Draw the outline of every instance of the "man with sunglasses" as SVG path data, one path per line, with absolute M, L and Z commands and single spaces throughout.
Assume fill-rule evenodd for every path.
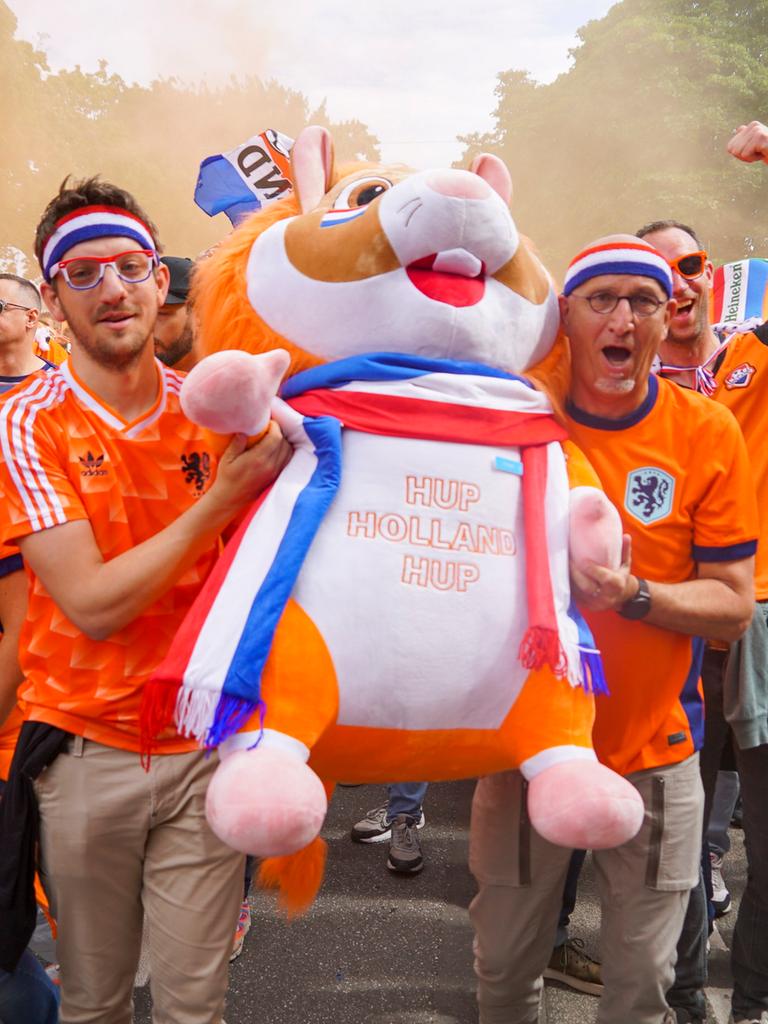
M 31 281 L 12 273 L 0 273 L 0 393 L 9 389 L 30 374 L 51 365 L 36 354 L 35 337 L 42 303 L 39 291 Z
M 669 263 L 673 278 L 673 295 L 678 306 L 670 322 L 667 336 L 660 346 L 658 372 L 679 384 L 710 395 L 714 389 L 713 368 L 722 346 L 710 323 L 710 293 L 713 280 L 714 268 L 693 229 L 677 220 L 660 220 L 643 226 L 636 234 L 660 250 Z
M 732 742 L 742 791 L 743 819 L 748 858 L 748 878 L 735 926 L 731 959 L 733 978 L 733 1020 L 738 1024 L 768 1024 L 768 848 L 768 804 L 765 799 L 765 785 L 768 778 L 768 534 L 762 529 L 755 564 L 755 613 L 747 633 L 727 651 L 720 645 L 709 645 L 701 671 L 707 712 L 701 775 L 705 791 L 705 828 L 708 821 L 723 750 Z M 700 331 L 695 347 L 707 360 L 706 368 L 712 376 L 710 392 L 715 401 L 728 406 L 740 424 L 745 440 L 761 510 L 768 500 L 768 449 L 765 443 L 764 412 L 767 397 L 764 384 L 768 379 L 768 323 L 734 336 L 720 346 L 707 323 Z M 681 944 L 675 989 L 669 998 L 679 1006 L 679 1022 L 704 1021 L 706 1010 L 703 989 L 706 982 L 706 922 L 700 915 L 698 922 L 687 920 Z M 671 261 L 701 247 L 692 230 L 673 222 L 658 222 L 638 232 Z M 736 128 L 727 150 L 745 163 L 768 159 L 768 128 L 757 121 Z M 707 309 L 712 271 L 703 273 L 697 285 Z
M 733 640 L 743 632 L 750 618 L 757 514 L 743 439 L 733 418 L 713 403 L 649 374 L 675 309 L 670 268 L 659 252 L 634 236 L 617 235 L 597 240 L 570 261 L 560 302 L 562 322 L 570 341 L 572 370 L 566 412 L 569 435 L 592 463 L 608 495 L 620 513 L 626 534 L 622 564 L 615 570 L 596 566 L 585 574 L 572 568 L 572 596 L 583 610 L 602 655 L 610 696 L 597 698 L 593 740 L 598 759 L 629 779 L 643 797 L 647 815 L 637 837 L 619 848 L 592 851 L 602 906 L 603 991 L 597 1015 L 598 1024 L 675 1024 L 665 996 L 672 981 L 675 950 L 690 892 L 699 872 L 702 799 L 698 762 L 703 710 L 697 691 L 702 634 Z M 541 973 L 550 955 L 570 852 L 547 843 L 527 827 L 520 773 L 506 773 L 479 781 L 473 803 L 469 861 L 480 890 L 469 911 L 477 932 L 475 949 L 481 1024 L 535 1024 Z
M 219 458 L 204 432 L 185 418 L 178 401 L 182 378 L 155 360 L 152 328 L 168 287 L 168 269 L 159 262 L 156 229 L 129 193 L 97 178 L 62 186 L 37 225 L 36 252 L 44 275 L 43 297 L 56 318 L 67 321 L 73 338 L 71 358 L 61 368 L 17 387 L 0 406 L 0 540 L 18 543 L 30 579 L 29 606 L 20 646 L 28 720 L 23 726 L 2 808 L 0 903 L 0 966 L 12 971 L 29 924 L 24 851 L 34 851 L 36 811 L 39 807 L 42 863 L 59 927 L 63 1024 L 95 1020 L 129 1024 L 144 914 L 152 937 L 150 969 L 156 1024 L 221 1024 L 234 919 L 242 896 L 243 859 L 215 838 L 204 818 L 205 791 L 216 763 L 171 729 L 159 738 L 144 771 L 138 721 L 142 687 L 163 656 L 217 556 L 219 534 L 283 467 L 291 451 L 274 427 L 252 448 L 238 435 Z M 37 809 L 31 802 L 29 779 L 33 778 Z

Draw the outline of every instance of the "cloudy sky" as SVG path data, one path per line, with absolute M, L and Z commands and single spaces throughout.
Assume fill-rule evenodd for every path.
M 348 0 L 278 0 L 273 5 L 255 0 L 212 0 L 193 14 L 188 0 L 14 0 L 7 1 L 19 20 L 18 35 L 47 51 L 52 68 L 79 65 L 93 71 L 101 57 L 125 79 L 145 83 L 160 75 L 213 84 L 234 74 L 254 73 L 302 91 L 314 106 L 325 99 L 331 119 L 360 118 L 381 139 L 384 159 L 399 159 L 416 166 L 445 165 L 461 154 L 456 135 L 490 128 L 497 72 L 511 68 L 528 69 L 537 81 L 548 82 L 568 68 L 568 51 L 575 43 L 575 31 L 590 19 L 602 17 L 612 5 L 611 0 L 389 0 L 385 3 L 355 3 Z

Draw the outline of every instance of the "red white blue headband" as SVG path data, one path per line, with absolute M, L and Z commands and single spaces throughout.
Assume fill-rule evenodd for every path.
M 84 206 L 59 219 L 44 244 L 41 259 L 41 267 L 45 280 L 49 283 L 58 271 L 58 265 L 68 251 L 78 243 L 96 238 L 114 236 L 125 237 L 137 243 L 141 249 L 150 249 L 157 255 L 155 242 L 149 228 L 141 219 L 121 208 L 98 205 Z
M 660 252 L 648 244 L 638 240 L 636 243 L 628 242 L 606 243 L 585 249 L 572 260 L 566 272 L 563 293 L 567 297 L 580 285 L 592 278 L 603 275 L 634 275 L 650 277 L 656 280 L 664 290 L 668 298 L 672 297 L 673 285 L 670 267 Z

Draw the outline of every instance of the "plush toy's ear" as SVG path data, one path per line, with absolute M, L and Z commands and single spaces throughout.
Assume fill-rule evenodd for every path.
M 332 137 L 326 129 L 318 126 L 309 126 L 301 131 L 292 148 L 291 157 L 294 186 L 299 197 L 301 208 L 303 213 L 316 209 L 322 198 L 331 186 L 334 169 L 334 150 Z
M 473 159 L 470 170 L 485 180 L 504 201 L 507 206 L 511 203 L 512 193 L 512 181 L 509 171 L 504 162 L 494 155 L 482 153 Z

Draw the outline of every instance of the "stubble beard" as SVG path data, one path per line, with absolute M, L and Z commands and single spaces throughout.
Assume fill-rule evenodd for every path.
M 146 347 L 151 341 L 151 335 L 144 338 L 128 339 L 116 339 L 113 346 L 105 344 L 83 332 L 83 336 L 75 335 L 77 344 L 85 355 L 103 369 L 113 372 L 120 373 L 132 368 L 140 359 Z
M 624 395 L 633 391 L 636 384 L 635 378 L 629 378 L 620 380 L 611 378 L 598 378 L 595 382 L 596 389 L 602 393 L 608 395 Z
M 174 366 L 182 359 L 189 354 L 192 348 L 194 340 L 194 329 L 191 324 L 186 323 L 182 332 L 175 342 L 164 351 L 159 351 L 155 348 L 155 353 L 158 359 L 165 365 L 170 368 Z

